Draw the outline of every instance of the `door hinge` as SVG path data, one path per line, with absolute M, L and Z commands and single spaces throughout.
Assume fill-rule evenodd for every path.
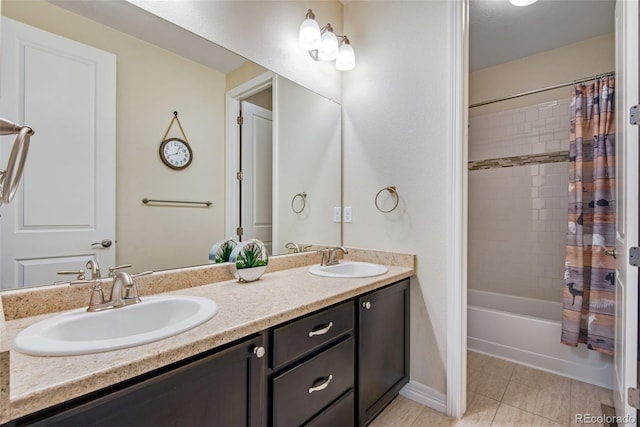
M 237 119 L 237 124 L 239 125 L 243 125 L 244 119 L 243 121 L 243 116 L 238 116 Z
M 241 172 L 237 172 L 237 179 L 238 181 L 242 181 L 243 179 L 243 172 L 239 171 Z
M 640 105 L 635 105 L 629 108 L 629 121 L 631 125 L 638 125 L 640 122 Z
M 627 401 L 628 405 L 634 408 L 639 409 L 640 409 L 640 390 L 633 388 L 629 387 L 631 388 L 628 388 Z
M 243 227 L 238 227 L 237 226 L 236 233 L 238 236 L 242 236 L 243 234 Z
M 640 263 L 640 251 L 639 247 L 630 247 L 629 250 L 629 263 L 631 266 L 638 267 Z

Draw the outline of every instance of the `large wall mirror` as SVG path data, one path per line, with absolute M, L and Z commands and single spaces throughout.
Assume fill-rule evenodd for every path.
M 108 266 L 132 263 L 131 271 L 161 270 L 209 263 L 208 253 L 215 241 L 236 236 L 236 226 L 243 226 L 243 239 L 255 237 L 270 243 L 271 255 L 287 253 L 286 243 L 336 245 L 341 243 L 341 223 L 333 221 L 333 208 L 341 205 L 341 106 L 336 103 L 167 22 L 143 16 L 134 23 L 130 14 L 115 13 L 107 7 L 110 2 L 63 2 L 2 0 L 2 62 L 0 116 L 31 125 L 35 130 L 23 182 L 14 203 L 0 207 L 1 289 L 39 285 L 74 278 L 57 276 L 57 270 L 84 270 L 87 259 L 98 258 L 105 277 Z M 187 139 L 193 151 L 192 163 L 182 171 L 165 166 L 158 152 L 163 138 Z M 231 104 L 243 111 L 242 143 L 233 139 L 240 131 L 230 128 L 234 120 L 227 116 Z M 242 196 L 235 181 L 241 157 L 243 173 Z M 262 78 L 260 90 L 241 90 Z M 169 127 L 176 111 L 181 125 Z M 152 37 L 140 37 L 143 26 Z M 144 198 L 160 202 L 144 203 Z

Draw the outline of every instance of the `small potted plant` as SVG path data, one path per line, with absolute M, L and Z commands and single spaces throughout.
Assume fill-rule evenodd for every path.
M 237 240 L 231 238 L 229 239 L 224 239 L 217 242 L 213 245 L 209 253 L 209 264 L 218 263 L 224 263 L 229 262 L 230 257 L 234 249 L 238 244 Z
M 268 255 L 265 246 L 261 241 L 254 239 L 250 239 L 246 241 L 239 243 L 234 249 L 229 258 L 234 275 L 241 281 L 248 282 L 258 280 L 266 270 L 268 263 Z

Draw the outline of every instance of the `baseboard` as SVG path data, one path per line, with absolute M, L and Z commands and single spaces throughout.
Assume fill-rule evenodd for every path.
M 447 400 L 445 394 L 420 383 L 413 381 L 411 381 L 400 390 L 400 395 L 424 405 L 432 409 L 445 414 L 447 413 Z

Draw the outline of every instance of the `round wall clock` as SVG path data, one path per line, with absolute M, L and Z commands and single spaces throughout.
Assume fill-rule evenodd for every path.
M 191 164 L 193 157 L 192 149 L 186 141 L 178 138 L 170 138 L 163 140 L 160 146 L 159 154 L 163 162 L 169 167 L 173 169 L 180 170 L 186 168 Z

